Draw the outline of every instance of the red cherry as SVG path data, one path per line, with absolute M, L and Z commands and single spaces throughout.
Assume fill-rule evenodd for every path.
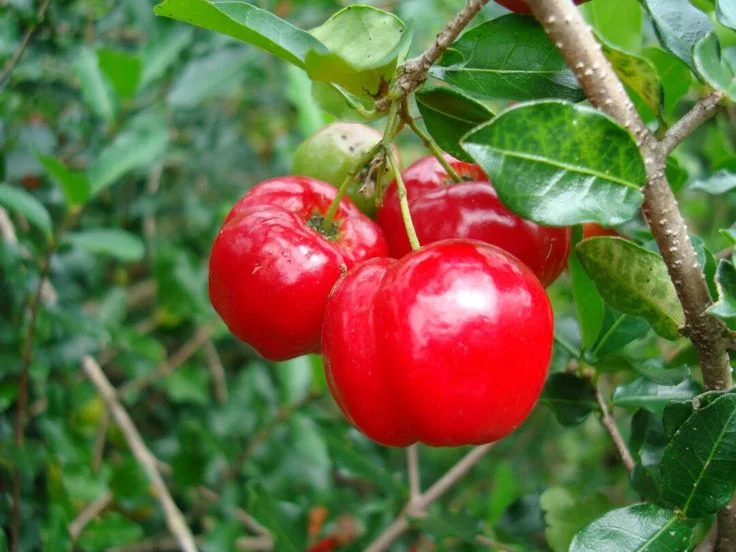
M 583 223 L 583 239 L 601 236 L 609 236 L 616 237 L 620 235 L 613 229 L 604 227 L 597 223 Z
M 328 301 L 324 322 L 322 348 L 328 385 L 342 412 L 355 426 L 373 440 L 388 446 L 408 446 L 418 441 L 433 446 L 455 446 L 486 443 L 500 439 L 516 429 L 529 414 L 543 388 L 551 356 L 553 340 L 553 314 L 545 291 L 529 268 L 499 248 L 474 240 L 446 240 L 429 245 L 400 259 L 374 259 L 358 266 L 336 285 Z
M 387 248 L 380 228 L 347 199 L 341 202 L 334 220 L 334 235 L 329 237 L 316 230 L 338 191 L 329 184 L 305 177 L 283 177 L 266 181 L 252 188 L 232 209 L 214 242 L 210 259 L 209 291 L 212 305 L 235 336 L 249 344 L 268 360 L 283 360 L 311 352 L 319 352 L 321 323 L 328 294 L 341 274 L 343 264 L 347 269 L 366 259 L 387 254 Z
M 424 245 L 444 239 L 459 238 L 477 239 L 497 246 L 509 252 L 527 264 L 545 286 L 550 285 L 565 268 L 570 247 L 571 233 L 570 228 L 557 228 L 541 226 L 521 218 L 503 205 L 479 165 L 462 162 L 447 156 L 453 168 L 466 181 L 454 184 L 435 157 L 426 157 L 413 164 L 403 173 L 412 217 L 420 243 Z M 411 251 L 400 210 L 396 183 L 394 181 L 387 190 L 383 204 L 377 214 L 377 221 L 385 232 L 391 255 L 399 258 Z
M 526 4 L 525 0 L 495 0 L 497 4 L 502 6 L 513 12 L 521 14 L 531 14 L 532 12 Z M 575 4 L 578 5 L 586 2 L 590 0 L 574 0 Z

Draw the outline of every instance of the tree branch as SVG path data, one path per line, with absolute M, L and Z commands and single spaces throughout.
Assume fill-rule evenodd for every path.
M 432 45 L 419 56 L 405 62 L 399 71 L 399 75 L 395 82 L 389 95 L 376 102 L 376 110 L 382 112 L 388 111 L 391 103 L 409 95 L 425 81 L 428 77 L 429 70 L 445 51 L 456 39 L 472 20 L 490 0 L 468 0 L 467 5 L 458 12 L 455 16 L 437 36 Z
M 366 548 L 364 552 L 380 552 L 384 551 L 409 528 L 409 518 L 419 515 L 438 499 L 461 479 L 479 462 L 492 447 L 494 443 L 477 446 L 467 454 L 430 487 L 427 491 L 419 495 L 413 504 L 409 502 L 404 510 L 391 525 Z
M 667 149 L 646 128 L 586 22 L 571 0 L 527 0 L 528 5 L 579 80 L 586 95 L 594 106 L 611 116 L 632 133 L 642 154 L 646 166 L 647 176 L 643 213 L 656 240 L 684 310 L 686 322 L 684 332 L 691 340 L 698 353 L 705 384 L 708 389 L 729 389 L 732 385 L 731 367 L 727 351 L 727 330 L 722 321 L 706 314 L 706 310 L 712 303 L 697 256 L 690 241 L 686 225 L 665 175 Z M 719 515 L 719 542 L 736 543 L 736 517 L 732 512 Z
M 109 492 L 107 492 L 98 499 L 91 503 L 85 508 L 78 515 L 69 526 L 69 532 L 73 542 L 76 542 L 84 529 L 88 524 L 111 505 L 113 501 L 113 495 Z
M 700 126 L 717 113 L 721 106 L 721 102 L 725 98 L 725 94 L 719 91 L 714 91 L 700 100 L 687 114 L 668 130 L 662 141 L 662 143 L 667 153 L 671 152 Z
M 156 459 L 147 447 L 127 412 L 118 399 L 117 393 L 95 360 L 88 355 L 82 358 L 82 368 L 105 402 L 107 407 L 123 434 L 133 454 L 153 485 L 156 496 L 161 506 L 166 519 L 169 530 L 176 539 L 180 549 L 186 552 L 198 552 L 194 538 L 181 512 L 172 498 L 158 469 Z
M 600 390 L 596 387 L 596 398 L 602 413 L 602 423 L 608 432 L 621 459 L 626 468 L 630 472 L 633 470 L 635 463 L 627 446 L 619 430 L 615 420 L 609 411 L 608 406 Z
M 6 63 L 0 78 L 0 90 L 4 86 L 9 78 L 11 73 L 22 57 L 33 35 L 38 28 L 47 10 L 51 3 L 51 0 L 44 0 L 36 14 L 37 22 L 28 27 L 19 44 L 11 57 Z

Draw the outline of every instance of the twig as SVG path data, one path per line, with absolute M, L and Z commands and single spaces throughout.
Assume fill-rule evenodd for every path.
M 471 470 L 492 447 L 493 443 L 475 447 L 438 480 L 425 492 L 419 495 L 414 504 L 407 504 L 407 508 L 365 549 L 365 552 L 379 552 L 384 551 L 409 528 L 409 517 L 415 516 L 437 500 Z
M 514 549 L 506 545 L 488 537 L 484 535 L 476 535 L 475 542 L 481 545 L 492 549 L 496 552 L 515 552 Z
M 37 21 L 28 27 L 21 40 L 18 46 L 11 57 L 6 63 L 0 78 L 0 90 L 4 86 L 9 78 L 11 73 L 22 57 L 33 35 L 39 26 L 52 0 L 44 0 L 36 14 Z
M 602 414 L 601 422 L 609 434 L 620 457 L 627 470 L 630 472 L 634 469 L 635 463 L 627 446 L 623 437 L 618 428 L 615 420 L 609 411 L 607 403 L 600 390 L 596 387 L 596 398 Z
M 580 12 L 570 0 L 526 0 L 528 5 L 579 80 L 586 95 L 594 106 L 611 116 L 633 134 L 646 165 L 647 178 L 643 211 L 666 265 L 684 311 L 686 322 L 684 332 L 691 340 L 698 353 L 705 384 L 708 389 L 729 389 L 732 384 L 730 361 L 727 351 L 727 329 L 722 321 L 706 314 L 706 310 L 712 303 L 701 267 L 689 238 L 686 225 L 666 177 L 665 169 L 667 154 L 665 145 L 657 141 L 641 120 L 623 85 L 616 75 Z M 736 514 L 725 508 L 719 516 L 719 547 L 725 550 L 736 548 Z
M 18 240 L 16 235 L 15 228 L 6 210 L 2 207 L 0 207 L 0 235 L 5 243 L 16 244 Z
M 84 508 L 69 526 L 69 533 L 73 541 L 77 540 L 86 526 L 111 505 L 113 501 L 113 497 L 110 492 L 106 492 L 105 494 Z
M 211 339 L 208 339 L 204 346 L 204 350 L 208 367 L 213 379 L 213 390 L 216 400 L 221 404 L 227 403 L 228 399 L 228 395 L 225 370 L 220 357 L 214 344 Z
M 158 469 L 156 459 L 147 447 L 127 412 L 119 401 L 115 390 L 95 360 L 88 355 L 82 358 L 82 368 L 105 402 L 110 412 L 123 434 L 133 454 L 153 485 L 158 500 L 165 516 L 169 530 L 176 539 L 181 549 L 185 552 L 197 552 L 197 548 L 192 534 L 182 514 L 170 494 Z
M 271 534 L 269 530 L 262 525 L 244 510 L 239 508 L 232 508 L 232 513 L 244 526 L 257 535 L 271 539 Z M 203 486 L 198 486 L 197 489 L 198 494 L 207 501 L 216 503 L 220 501 L 221 499 L 219 495 L 213 491 Z
M 174 371 L 195 354 L 198 350 L 204 346 L 211 336 L 215 324 L 209 324 L 198 328 L 192 338 L 188 341 L 170 357 L 167 361 L 154 371 L 127 383 L 120 388 L 119 392 L 121 396 L 127 396 L 140 391 L 146 387 L 164 378 Z
M 105 408 L 102 419 L 97 429 L 95 441 L 92 468 L 95 473 L 100 469 L 103 459 L 106 440 L 110 419 L 110 414 L 109 409 Z
M 400 69 L 399 76 L 396 80 L 388 97 L 383 98 L 376 102 L 376 110 L 381 111 L 387 111 L 393 101 L 400 99 L 409 95 L 427 79 L 430 68 L 437 61 L 447 48 L 490 0 L 468 0 L 467 5 L 462 9 L 455 16 L 437 36 L 433 44 L 419 56 L 405 62 Z
M 421 490 L 419 470 L 418 445 L 415 444 L 407 448 L 407 463 L 410 494 L 409 502 L 414 504 L 421 494 Z
M 714 91 L 700 100 L 695 106 L 674 125 L 668 130 L 662 141 L 662 143 L 667 153 L 672 152 L 677 146 L 700 126 L 717 113 L 721 106 L 721 102 L 725 98 L 725 94 L 719 91 Z

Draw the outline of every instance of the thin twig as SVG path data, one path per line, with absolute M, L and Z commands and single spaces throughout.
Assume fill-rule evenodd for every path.
M 240 508 L 232 508 L 231 512 L 244 526 L 257 535 L 271 539 L 271 534 L 269 530 L 262 525 L 254 518 L 244 510 Z M 201 497 L 210 502 L 216 503 L 222 501 L 219 495 L 213 491 L 203 486 L 197 486 L 197 492 Z
M 13 70 L 22 57 L 33 35 L 38 28 L 47 10 L 51 3 L 51 0 L 44 0 L 36 14 L 37 21 L 28 27 L 14 53 L 6 63 L 0 78 L 0 90 L 4 86 Z
M 715 115 L 721 107 L 721 102 L 725 98 L 725 94 L 719 91 L 714 91 L 703 98 L 685 115 L 674 125 L 668 130 L 662 141 L 662 143 L 667 153 L 671 152 L 685 139 L 704 123 Z
M 413 504 L 408 504 L 404 511 L 364 550 L 367 552 L 379 552 L 384 551 L 409 528 L 409 516 L 413 517 L 419 514 L 436 501 L 462 478 L 481 460 L 494 444 L 490 443 L 476 447 L 467 454 L 450 469 L 425 492 L 421 494 Z
M 92 467 L 93 471 L 96 472 L 100 469 L 102 463 L 110 419 L 110 414 L 109 409 L 105 408 L 103 416 L 97 429 L 94 448 Z
M 133 454 L 153 485 L 156 496 L 162 508 L 170 532 L 176 539 L 181 549 L 185 552 L 198 552 L 194 538 L 181 512 L 177 506 L 167 488 L 157 465 L 156 459 L 147 447 L 127 412 L 118 399 L 117 393 L 95 360 L 88 355 L 82 358 L 82 368 L 105 402 L 111 414 L 124 436 Z
M 405 62 L 400 69 L 399 76 L 396 80 L 388 97 L 383 98 L 376 102 L 376 111 L 387 111 L 393 102 L 409 95 L 426 80 L 430 69 L 446 50 L 490 0 L 468 0 L 467 5 L 462 9 L 455 16 L 437 36 L 432 45 L 419 56 Z
M 208 367 L 213 379 L 213 390 L 215 398 L 221 405 L 228 402 L 228 394 L 225 370 L 220 357 L 214 344 L 209 338 L 204 345 L 204 350 Z
M 615 420 L 611 414 L 605 399 L 601 393 L 600 389 L 596 388 L 596 398 L 602 414 L 601 422 L 609 434 L 620 457 L 627 470 L 630 472 L 634 469 L 635 463 L 628 448 L 624 439 L 619 430 Z
M 113 501 L 112 493 L 107 492 L 83 509 L 69 526 L 69 533 L 73 541 L 77 541 L 85 527 L 111 505 Z
M 16 244 L 18 240 L 16 235 L 15 228 L 6 210 L 2 207 L 0 207 L 0 235 L 5 243 Z
M 418 446 L 419 445 L 415 444 L 407 448 L 407 464 L 409 484 L 410 494 L 409 502 L 414 504 L 421 494 L 421 489 L 419 469 Z

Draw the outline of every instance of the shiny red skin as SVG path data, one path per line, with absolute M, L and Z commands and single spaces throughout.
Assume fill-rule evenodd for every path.
M 433 446 L 458 446 L 493 442 L 512 432 L 526 419 L 542 391 L 551 357 L 553 341 L 553 314 L 545 290 L 531 271 L 517 259 L 497 247 L 474 240 L 444 240 L 424 247 L 400 259 L 374 259 L 358 266 L 336 285 L 328 302 L 324 321 L 322 346 L 326 379 L 336 402 L 349 421 L 374 441 L 389 446 L 406 447 L 418 441 Z
M 521 14 L 526 14 L 531 15 L 531 10 L 526 4 L 525 0 L 495 0 L 497 4 L 502 6 L 513 12 Z M 590 0 L 574 0 L 575 4 L 578 5 L 586 2 Z
M 348 269 L 369 258 L 387 255 L 387 247 L 381 229 L 346 198 L 341 202 L 334 220 L 338 227 L 338 236 L 331 240 L 306 224 L 314 214 L 324 215 L 338 192 L 332 185 L 306 177 L 283 177 L 262 182 L 251 189 L 233 207 L 214 242 L 210 258 L 209 292 L 212 305 L 235 336 L 252 346 L 260 354 L 268 360 L 284 360 L 312 352 L 319 352 L 321 325 L 328 294 L 342 272 L 341 265 Z
M 604 227 L 597 223 L 583 223 L 583 239 L 586 239 L 594 237 L 605 236 L 617 237 L 620 235 L 613 229 Z
M 419 241 L 423 245 L 444 239 L 459 238 L 477 239 L 497 246 L 511 253 L 527 264 L 545 286 L 553 283 L 566 267 L 571 241 L 571 230 L 567 228 L 545 227 L 523 219 L 505 207 L 485 174 L 478 165 L 463 162 L 447 156 L 452 166 L 465 181 L 454 184 L 435 157 L 426 157 L 413 164 L 403 172 L 411 214 Z M 377 214 L 377 221 L 385 232 L 391 255 L 399 258 L 411 251 L 401 214 L 396 183 L 392 182 L 386 192 L 383 203 Z

